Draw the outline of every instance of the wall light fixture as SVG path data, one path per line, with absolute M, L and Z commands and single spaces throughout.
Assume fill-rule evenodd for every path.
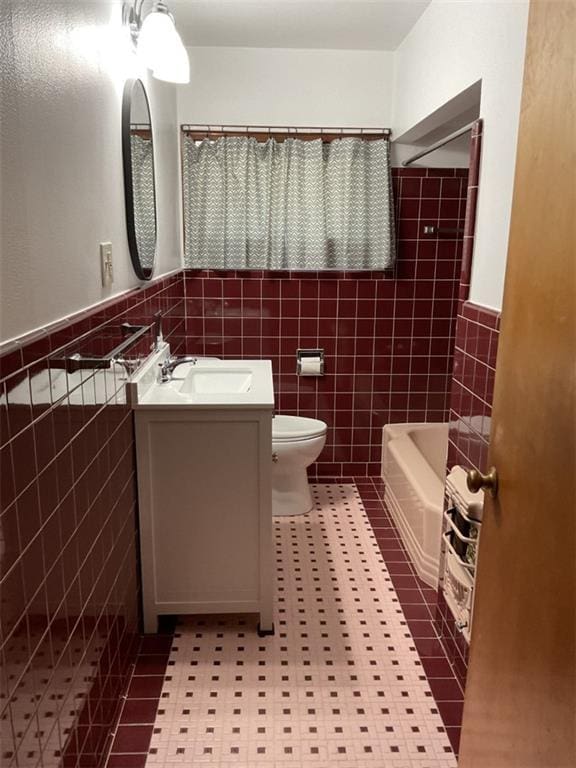
M 154 0 L 152 8 L 145 16 L 143 12 L 144 0 L 134 0 L 124 4 L 123 14 L 124 22 L 129 25 L 133 41 L 135 45 L 138 58 L 152 71 L 153 76 L 157 79 L 180 84 L 190 82 L 190 68 L 188 55 L 180 36 L 176 29 L 174 19 L 167 6 L 163 0 Z

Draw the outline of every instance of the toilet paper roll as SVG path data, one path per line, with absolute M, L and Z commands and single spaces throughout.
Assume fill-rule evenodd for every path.
M 322 363 L 321 358 L 317 357 L 303 357 L 300 362 L 300 375 L 309 376 L 318 376 L 322 375 Z

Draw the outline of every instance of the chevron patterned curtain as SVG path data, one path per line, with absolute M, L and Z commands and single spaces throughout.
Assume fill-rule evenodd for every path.
M 156 217 L 153 148 L 152 140 L 144 138 L 133 132 L 130 137 L 131 151 L 134 212 L 134 219 L 137 245 L 141 266 L 150 269 L 154 267 L 156 244 Z
M 197 268 L 223 269 L 342 270 L 382 270 L 393 266 L 395 255 L 393 203 L 388 139 L 368 141 L 355 138 L 345 138 L 326 143 L 293 139 L 277 142 L 274 138 L 262 143 L 250 137 L 224 137 L 214 141 L 206 140 L 196 143 L 193 138 L 184 136 L 183 169 L 186 266 Z

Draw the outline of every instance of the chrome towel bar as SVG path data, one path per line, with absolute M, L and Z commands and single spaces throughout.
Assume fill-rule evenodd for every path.
M 79 370 L 94 369 L 103 369 L 110 368 L 112 364 L 125 352 L 129 349 L 151 329 L 154 325 L 133 325 L 128 323 L 124 323 L 119 327 L 126 338 L 106 355 L 102 356 L 84 356 L 79 353 L 74 354 L 64 358 L 50 360 L 50 366 L 54 368 L 63 368 L 69 373 L 73 373 Z

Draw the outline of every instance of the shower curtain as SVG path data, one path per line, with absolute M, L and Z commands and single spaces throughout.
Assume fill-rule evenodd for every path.
M 382 270 L 393 266 L 395 255 L 393 204 L 388 140 L 367 141 L 355 138 L 345 138 L 331 141 L 287 139 L 282 142 L 270 139 L 263 143 L 249 137 L 226 137 L 198 142 L 183 135 L 183 161 L 185 257 L 187 267 L 219 269 L 348 270 Z

